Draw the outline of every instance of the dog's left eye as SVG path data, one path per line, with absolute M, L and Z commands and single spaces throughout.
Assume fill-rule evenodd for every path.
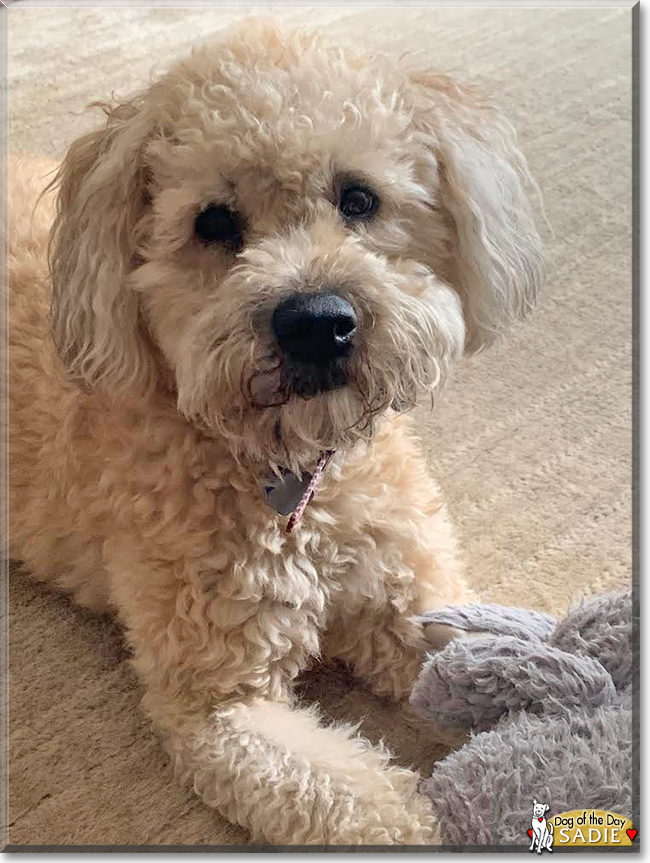
M 196 217 L 194 229 L 197 237 L 204 243 L 222 243 L 234 251 L 240 251 L 243 245 L 244 230 L 245 226 L 243 216 L 225 205 L 211 204 Z
M 379 201 L 376 195 L 369 189 L 359 185 L 345 187 L 341 190 L 339 204 L 339 210 L 346 220 L 352 220 L 362 218 L 367 218 L 375 213 L 379 205 Z

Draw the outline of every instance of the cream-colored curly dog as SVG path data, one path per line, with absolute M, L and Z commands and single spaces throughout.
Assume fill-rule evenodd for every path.
M 51 225 L 47 197 L 32 211 L 46 165 L 14 162 L 10 171 L 10 551 L 37 577 L 69 592 L 84 606 L 115 609 L 123 622 L 145 690 L 144 706 L 166 743 L 178 775 L 207 803 L 266 843 L 413 844 L 435 841 L 435 825 L 414 773 L 391 764 L 388 755 L 345 728 L 320 725 L 315 712 L 295 705 L 291 689 L 298 674 L 318 655 L 343 659 L 376 694 L 407 696 L 428 644 L 414 614 L 468 597 L 444 505 L 409 431 L 405 410 L 441 386 L 454 359 L 488 344 L 533 305 L 540 280 L 540 245 L 523 189 L 529 175 L 509 124 L 470 88 L 401 60 L 362 56 L 310 31 L 281 32 L 268 22 L 249 21 L 211 41 L 130 100 L 103 106 L 106 122 L 71 145 L 56 177 L 57 199 Z M 309 475 L 319 482 L 306 509 Z

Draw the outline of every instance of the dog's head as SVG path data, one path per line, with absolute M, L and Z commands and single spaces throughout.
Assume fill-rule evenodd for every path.
M 533 802 L 533 817 L 540 818 L 544 816 L 549 807 L 547 804 L 539 803 L 535 800 Z
M 533 306 L 540 280 L 540 244 L 522 186 L 529 177 L 510 126 L 485 100 L 442 75 L 408 70 L 384 58 L 365 59 L 305 30 L 284 34 L 266 23 L 250 22 L 203 47 L 129 102 L 105 106 L 107 124 L 73 143 L 59 173 L 58 213 L 51 238 L 54 340 L 71 375 L 85 386 L 144 393 L 170 380 L 181 413 L 223 435 L 239 454 L 296 468 L 323 450 L 348 446 L 372 433 L 374 419 L 392 406 L 403 410 L 443 382 L 453 358 L 488 344 Z

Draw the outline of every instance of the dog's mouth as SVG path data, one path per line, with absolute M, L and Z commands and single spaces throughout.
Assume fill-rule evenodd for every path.
M 298 363 L 277 361 L 264 363 L 248 380 L 246 386 L 246 394 L 251 404 L 258 409 L 262 409 L 282 406 L 292 398 L 298 398 L 308 401 L 318 395 L 346 387 L 352 381 L 352 375 L 347 363 L 341 361 L 325 364 L 304 362 Z
M 309 399 L 319 394 L 344 387 L 349 383 L 350 375 L 347 364 L 340 362 L 323 365 L 316 363 L 285 364 L 283 368 L 282 381 L 284 390 L 289 394 L 297 396 L 303 399 Z

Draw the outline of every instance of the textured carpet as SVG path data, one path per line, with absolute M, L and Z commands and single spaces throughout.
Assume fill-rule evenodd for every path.
M 460 529 L 471 581 L 489 600 L 559 613 L 574 596 L 624 584 L 631 574 L 631 12 L 608 9 L 359 9 L 277 10 L 275 16 L 297 22 L 322 21 L 335 34 L 356 35 L 378 49 L 426 48 L 433 64 L 491 86 L 519 129 L 522 146 L 541 185 L 555 237 L 548 236 L 548 282 L 540 311 L 506 344 L 463 364 L 434 411 L 418 413 L 424 444 Z M 10 837 L 11 843 L 159 844 L 246 843 L 247 837 L 174 785 L 163 752 L 138 710 L 140 692 L 118 629 L 108 620 L 81 611 L 17 573 L 11 582 Z M 93 99 L 131 90 L 189 45 L 244 13 L 233 10 L 129 9 L 28 9 L 17 3 L 9 12 L 10 142 L 13 149 L 60 155 L 71 140 L 95 121 L 79 112 Z M 322 668 L 306 682 L 306 697 L 319 698 L 333 717 L 364 718 L 363 730 L 372 738 L 386 737 L 402 762 L 416 764 L 426 773 L 438 751 L 404 724 L 396 709 L 362 692 L 341 672 Z

